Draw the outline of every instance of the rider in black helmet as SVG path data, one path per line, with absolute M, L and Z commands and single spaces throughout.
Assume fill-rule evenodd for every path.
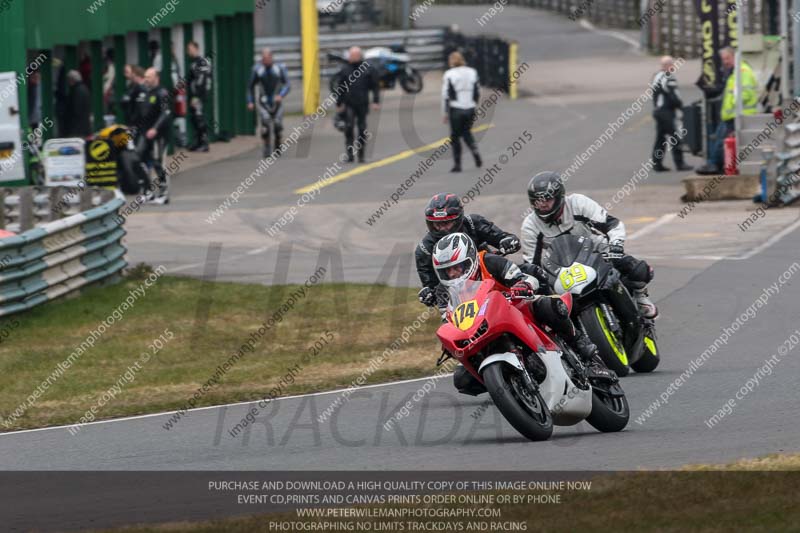
M 585 195 L 575 193 L 567 195 L 560 174 L 547 171 L 536 174 L 530 181 L 528 187 L 528 196 L 534 212 L 528 215 L 522 224 L 522 249 L 525 263 L 540 265 L 542 253 L 556 236 L 568 233 L 587 237 L 595 243 L 595 248 L 606 256 L 631 285 L 642 315 L 647 318 L 656 318 L 658 310 L 649 298 L 646 287 L 653 277 L 653 270 L 645 261 L 636 259 L 624 253 L 625 227 L 621 221 L 611 215 L 596 202 Z
M 419 298 L 422 303 L 429 306 L 437 305 L 436 289 L 439 283 L 432 261 L 432 252 L 438 240 L 451 233 L 462 232 L 468 235 L 478 247 L 487 244 L 497 248 L 503 254 L 514 253 L 520 249 L 520 242 L 518 237 L 502 230 L 484 217 L 476 214 L 465 215 L 462 203 L 457 195 L 448 193 L 441 193 L 432 197 L 425 210 L 426 223 L 429 230 L 417 247 L 415 253 L 417 271 L 423 286 L 419 293 Z

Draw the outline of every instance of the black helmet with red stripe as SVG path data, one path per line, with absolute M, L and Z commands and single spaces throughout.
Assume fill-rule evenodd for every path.
M 462 203 L 457 195 L 449 193 L 441 193 L 432 197 L 425 210 L 426 223 L 429 231 L 437 240 L 449 234 L 461 231 L 464 221 L 464 211 Z

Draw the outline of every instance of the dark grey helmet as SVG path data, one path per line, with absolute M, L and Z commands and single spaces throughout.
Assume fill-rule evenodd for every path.
M 565 188 L 562 182 L 560 174 L 552 171 L 545 171 L 537 174 L 531 179 L 528 185 L 528 194 L 530 203 L 538 217 L 542 220 L 549 223 L 558 219 L 563 211 L 565 198 Z M 549 200 L 550 198 L 555 200 L 552 207 L 546 210 L 538 209 L 535 204 L 537 200 Z

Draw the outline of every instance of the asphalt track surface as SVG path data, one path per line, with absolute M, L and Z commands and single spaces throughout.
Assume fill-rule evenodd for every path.
M 514 470 L 623 470 L 678 467 L 688 463 L 720 462 L 798 449 L 800 426 L 794 410 L 800 351 L 789 338 L 798 327 L 800 233 L 795 210 L 771 212 L 746 233 L 735 227 L 753 209 L 746 201 L 699 207 L 683 219 L 677 216 L 680 174 L 672 173 L 653 177 L 614 209 L 629 223 L 629 252 L 648 258 L 658 269 L 653 288 L 662 315 L 657 322 L 662 364 L 653 374 L 633 374 L 622 381 L 631 406 L 631 422 L 621 434 L 600 434 L 586 424 L 556 430 L 550 442 L 532 443 L 519 436 L 482 397 L 455 395 L 447 375 L 389 431 L 382 425 L 427 382 L 422 380 L 362 388 L 322 423 L 318 418 L 340 393 L 334 392 L 276 400 L 259 413 L 256 423 L 234 438 L 229 433 L 253 404 L 195 409 L 170 430 L 163 428 L 171 413 L 89 424 L 73 437 L 64 427 L 0 434 L 0 469 L 5 470 L 366 470 Z M 346 280 L 373 281 L 393 245 L 412 245 L 421 232 L 419 214 L 428 196 L 447 188 L 464 194 L 481 174 L 449 175 L 449 161 L 439 163 L 371 230 L 363 221 L 416 167 L 416 158 L 382 166 L 327 187 L 276 240 L 267 239 L 264 229 L 299 196 L 293 190 L 312 183 L 339 154 L 341 140 L 326 121 L 313 133 L 312 158 L 286 156 L 267 180 L 259 181 L 217 224 L 203 224 L 203 219 L 257 163 L 255 152 L 177 176 L 173 204 L 166 210 L 151 209 L 130 219 L 129 245 L 135 257 L 190 275 L 202 274 L 208 241 L 225 242 L 219 278 L 271 283 L 278 241 L 291 241 L 295 247 L 290 277 L 303 278 L 312 271 L 322 242 L 338 242 L 345 251 L 343 274 Z M 525 207 L 524 186 L 532 170 L 566 167 L 644 88 L 631 83 L 646 61 L 619 38 L 587 30 L 564 18 L 536 11 L 507 8 L 490 30 L 521 40 L 521 57 L 535 67 L 524 85 L 526 96 L 516 102 L 502 101 L 480 141 L 485 159 L 495 161 L 523 129 L 530 128 L 536 140 L 519 158 L 514 158 L 474 206 L 504 226 L 516 228 Z M 653 137 L 648 107 L 572 177 L 569 187 L 608 201 L 645 159 Z M 443 127 L 421 117 L 439 116 L 435 88 L 413 101 L 416 141 L 401 122 L 403 99 L 398 93 L 387 95 L 370 159 L 374 163 L 408 148 L 433 142 L 446 134 Z M 598 81 L 597 95 L 565 82 L 560 92 L 547 89 L 547 68 L 565 64 L 586 65 L 615 61 L 621 82 Z M 481 13 L 479 8 L 433 8 L 423 22 L 457 21 L 464 27 Z M 738 318 L 736 330 L 681 386 L 668 388 Z M 733 398 L 735 406 L 711 428 L 706 422 Z M 760 307 L 754 304 L 769 286 L 778 283 Z M 775 353 L 769 374 L 757 370 Z M 667 400 L 644 417 L 646 410 L 665 395 Z M 414 278 L 391 283 L 414 285 Z M 237 232 L 250 227 L 252 235 Z

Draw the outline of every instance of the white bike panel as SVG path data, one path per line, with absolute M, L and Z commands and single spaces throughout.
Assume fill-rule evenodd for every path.
M 548 351 L 539 354 L 547 369 L 546 379 L 540 385 L 540 392 L 552 415 L 554 424 L 564 426 L 575 425 L 590 415 L 592 407 L 592 394 L 591 389 L 585 390 L 578 388 L 566 373 L 561 360 L 561 352 L 555 351 Z

